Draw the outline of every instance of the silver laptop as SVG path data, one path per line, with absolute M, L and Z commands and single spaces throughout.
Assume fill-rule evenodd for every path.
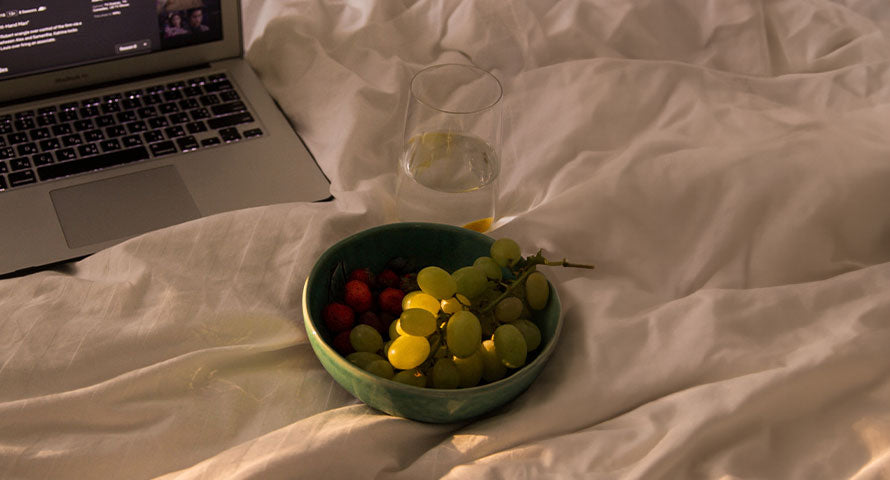
M 3 0 L 0 4 L 0 276 L 84 256 L 144 232 L 225 211 L 274 203 L 330 200 L 328 180 L 242 56 L 240 5 L 237 0 Z

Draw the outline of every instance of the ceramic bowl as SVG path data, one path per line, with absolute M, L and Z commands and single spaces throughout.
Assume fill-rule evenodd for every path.
M 323 366 L 338 383 L 358 399 L 377 410 L 396 416 L 429 423 L 447 423 L 465 421 L 487 414 L 509 402 L 525 391 L 539 374 L 556 346 L 562 327 L 561 307 L 557 293 L 551 284 L 549 305 L 533 317 L 542 334 L 542 341 L 527 364 L 502 380 L 470 388 L 446 389 L 422 388 L 403 384 L 371 374 L 349 362 L 330 345 L 331 337 L 322 320 L 322 310 L 331 299 L 332 284 L 337 275 L 343 275 L 356 268 L 367 267 L 378 273 L 394 257 L 412 258 L 418 266 L 437 265 L 449 271 L 472 263 L 477 257 L 488 255 L 493 238 L 471 230 L 448 225 L 424 223 L 394 223 L 368 229 L 343 239 L 326 250 L 318 259 L 305 282 L 302 299 L 304 323 L 312 348 Z

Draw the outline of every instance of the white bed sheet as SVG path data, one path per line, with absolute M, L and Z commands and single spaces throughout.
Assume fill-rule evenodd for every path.
M 556 0 L 540 1 L 245 0 L 243 6 L 249 59 L 296 126 L 333 184 L 334 203 L 278 205 L 228 213 L 140 236 L 75 264 L 0 282 L 0 478 L 265 479 L 307 478 L 864 479 L 890 478 L 890 17 L 885 1 Z M 381 414 L 356 401 L 325 373 L 310 349 L 301 319 L 300 289 L 316 256 L 334 241 L 389 219 L 407 81 L 420 67 L 448 61 L 470 61 L 493 72 L 505 83 L 505 126 L 500 203 L 507 222 L 492 232 L 553 255 L 598 265 L 595 271 L 549 270 L 564 304 L 565 333 L 547 368 L 529 390 L 494 416 L 458 425 L 427 425 Z

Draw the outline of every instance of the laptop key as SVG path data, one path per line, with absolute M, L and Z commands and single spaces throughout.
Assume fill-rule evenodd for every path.
M 200 97 L 200 103 L 204 106 L 209 106 L 216 105 L 222 103 L 219 97 L 215 94 L 204 95 L 204 96 Z
M 83 143 L 82 136 L 81 138 L 80 134 L 75 133 L 61 137 L 62 143 L 65 147 L 70 147 L 79 145 Z
M 239 94 L 234 90 L 225 91 L 218 94 L 220 98 L 223 102 L 230 102 L 240 100 Z
M 138 135 L 130 135 L 122 138 L 122 143 L 124 147 L 129 148 L 139 146 L 143 144 L 141 137 Z
M 32 129 L 37 127 L 36 121 L 32 117 L 28 117 L 20 120 L 14 121 L 14 125 L 16 130 L 23 131 Z
M 50 151 L 55 150 L 61 147 L 60 141 L 56 138 L 50 138 L 41 141 L 37 144 L 42 152 L 46 152 Z
M 157 116 L 158 114 L 157 108 L 153 106 L 146 106 L 148 107 L 143 107 L 137 110 L 140 119 L 145 119 L 151 117 Z
M 9 181 L 10 187 L 16 187 L 28 184 L 34 183 L 37 181 L 33 170 L 30 169 L 11 173 L 7 175 Z
M 142 107 L 142 103 L 139 97 L 132 98 L 126 98 L 121 102 L 122 106 L 125 110 L 131 110 L 136 109 Z
M 0 174 L 7 173 L 9 172 L 9 169 L 6 162 L 4 161 L 0 161 Z
M 35 166 L 47 165 L 55 162 L 52 153 L 44 152 L 45 153 L 40 153 L 33 156 L 32 160 Z
M 122 123 L 134 122 L 140 118 L 136 114 L 136 112 L 129 111 L 123 112 L 119 112 L 117 115 L 117 121 Z
M 233 127 L 230 127 L 219 130 L 220 138 L 227 143 L 235 142 L 241 140 L 242 137 L 237 128 Z
M 233 113 L 242 112 L 247 110 L 246 106 L 243 102 L 239 101 L 238 101 L 212 106 L 210 111 L 216 116 L 220 116 L 229 114 Z
M 36 143 L 29 143 L 21 144 L 16 147 L 16 151 L 19 156 L 25 156 L 32 155 L 38 152 L 38 148 Z
M 67 148 L 58 150 L 54 153 L 58 162 L 63 162 L 73 160 L 77 158 L 74 148 Z
M 59 112 L 58 117 L 59 122 L 69 122 L 78 119 L 77 110 L 66 110 Z
M 126 125 L 128 132 L 132 134 L 135 133 L 139 133 L 148 130 L 147 125 L 142 121 L 138 121 L 134 122 L 131 122 Z
M 28 135 L 24 132 L 16 132 L 8 135 L 7 139 L 10 145 L 15 145 L 21 143 L 28 142 Z
M 99 154 L 99 150 L 97 145 L 93 143 L 82 145 L 77 147 L 78 154 L 82 157 L 87 157 Z
M 50 138 L 51 135 L 49 129 L 44 127 L 45 128 L 37 128 L 30 131 L 29 134 L 32 141 L 37 141 Z
M 60 136 L 67 135 L 73 133 L 73 129 L 72 129 L 70 124 L 66 123 L 62 123 L 53 126 L 52 129 L 53 134 L 58 137 Z
M 213 93 L 233 89 L 232 84 L 227 80 L 220 81 L 209 83 L 204 85 L 204 89 L 206 93 Z
M 106 138 L 102 130 L 95 129 L 97 130 L 92 130 L 88 131 L 83 134 L 84 138 L 87 142 L 93 142 L 103 140 Z
M 121 125 L 114 125 L 106 128 L 105 132 L 107 137 L 113 138 L 122 136 L 126 135 L 126 128 Z
M 189 133 L 194 134 L 202 132 L 209 130 L 208 129 L 204 122 L 199 121 L 197 122 L 193 122 L 186 125 L 186 129 L 187 129 Z
M 249 112 L 242 112 L 211 119 L 207 121 L 209 127 L 216 130 L 245 123 L 249 123 L 255 120 Z
M 210 111 L 205 108 L 199 108 L 189 112 L 192 120 L 196 121 L 206 119 L 211 117 Z
M 85 120 L 80 120 L 73 122 L 73 126 L 76 131 L 81 132 L 87 130 L 93 129 L 95 127 L 94 123 L 92 119 L 83 119 Z
M 114 125 L 117 123 L 112 115 L 105 115 L 97 118 L 95 120 L 96 127 L 103 128 Z
M 81 118 L 87 118 L 101 115 L 99 109 L 97 106 L 88 106 L 86 107 L 82 107 L 79 112 Z
M 159 117 L 155 117 L 148 119 L 148 126 L 150 130 L 155 130 L 169 126 L 169 123 L 166 117 L 161 116 Z
M 260 136 L 264 135 L 263 134 L 262 130 L 258 128 L 254 128 L 254 129 L 247 130 L 243 132 L 243 136 L 246 138 L 252 138 Z
M 16 171 L 28 169 L 32 166 L 28 158 L 17 158 L 9 161 L 9 167 L 12 171 Z
M 177 145 L 182 152 L 186 152 L 195 150 L 199 148 L 199 144 L 198 143 L 194 136 L 184 136 L 186 137 L 181 137 L 176 140 Z
M 0 190 L 5 190 L 9 188 L 3 175 L 0 175 Z
M 174 114 L 168 116 L 168 120 L 169 120 L 171 124 L 181 124 L 186 123 L 190 121 L 188 114 L 183 112 L 178 113 Z
M 147 106 L 152 105 L 163 103 L 163 99 L 160 95 L 155 93 L 156 94 L 148 94 L 142 97 L 143 104 Z
M 163 132 L 160 130 L 153 130 L 144 132 L 143 137 L 146 143 L 152 143 L 164 140 L 165 138 Z
M 2 147 L 4 148 L 0 148 L 0 160 L 3 160 L 13 158 L 15 155 L 14 151 L 12 147 Z
M 152 155 L 156 157 L 159 156 L 177 153 L 176 147 L 173 141 L 167 141 L 157 142 L 149 145 Z
M 209 137 L 201 140 L 201 143 L 202 147 L 208 147 L 221 144 L 222 142 L 220 138 L 218 137 Z
M 174 125 L 176 126 L 169 127 L 164 130 L 168 138 L 171 139 L 187 135 L 183 127 L 179 125 Z
M 122 146 L 120 140 L 114 139 L 107 140 L 100 142 L 100 146 L 103 152 L 107 152 L 119 150 L 123 147 Z
M 130 163 L 136 162 L 150 158 L 148 150 L 143 146 L 111 152 L 74 161 L 43 166 L 37 168 L 37 173 L 41 181 L 53 179 Z
M 5 134 L 9 133 L 13 131 L 13 126 L 11 122 L 0 122 L 0 134 Z
M 37 117 L 37 125 L 43 127 L 47 126 L 52 125 L 58 122 L 57 117 L 55 113 L 50 113 L 48 114 L 43 114 Z
M 162 104 L 158 106 L 158 113 L 165 115 L 178 112 L 179 110 L 179 106 L 173 102 Z

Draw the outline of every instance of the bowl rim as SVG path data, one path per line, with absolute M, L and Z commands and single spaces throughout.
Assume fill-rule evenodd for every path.
M 467 396 L 484 393 L 490 390 L 497 390 L 504 385 L 514 382 L 519 378 L 534 370 L 538 365 L 547 362 L 560 338 L 564 324 L 563 314 L 558 293 L 553 283 L 549 281 L 551 299 L 556 299 L 559 305 L 554 333 L 547 345 L 537 353 L 535 358 L 504 378 L 488 383 L 471 387 L 448 389 L 438 389 L 431 387 L 420 387 L 402 383 L 370 373 L 351 362 L 329 345 L 317 327 L 309 311 L 308 300 L 309 281 L 316 274 L 324 260 L 333 255 L 332 250 L 344 243 L 385 230 L 396 230 L 402 228 L 430 228 L 455 232 L 465 232 L 471 236 L 493 238 L 487 235 L 471 230 L 451 225 L 419 222 L 403 222 L 399 223 L 386 224 L 366 229 L 348 236 L 328 247 L 316 261 L 304 283 L 301 301 L 304 325 L 310 337 L 315 337 L 319 342 L 312 342 L 353 375 L 363 379 L 378 382 L 385 382 L 386 387 L 407 393 L 421 393 L 430 397 L 454 397 L 455 393 Z

